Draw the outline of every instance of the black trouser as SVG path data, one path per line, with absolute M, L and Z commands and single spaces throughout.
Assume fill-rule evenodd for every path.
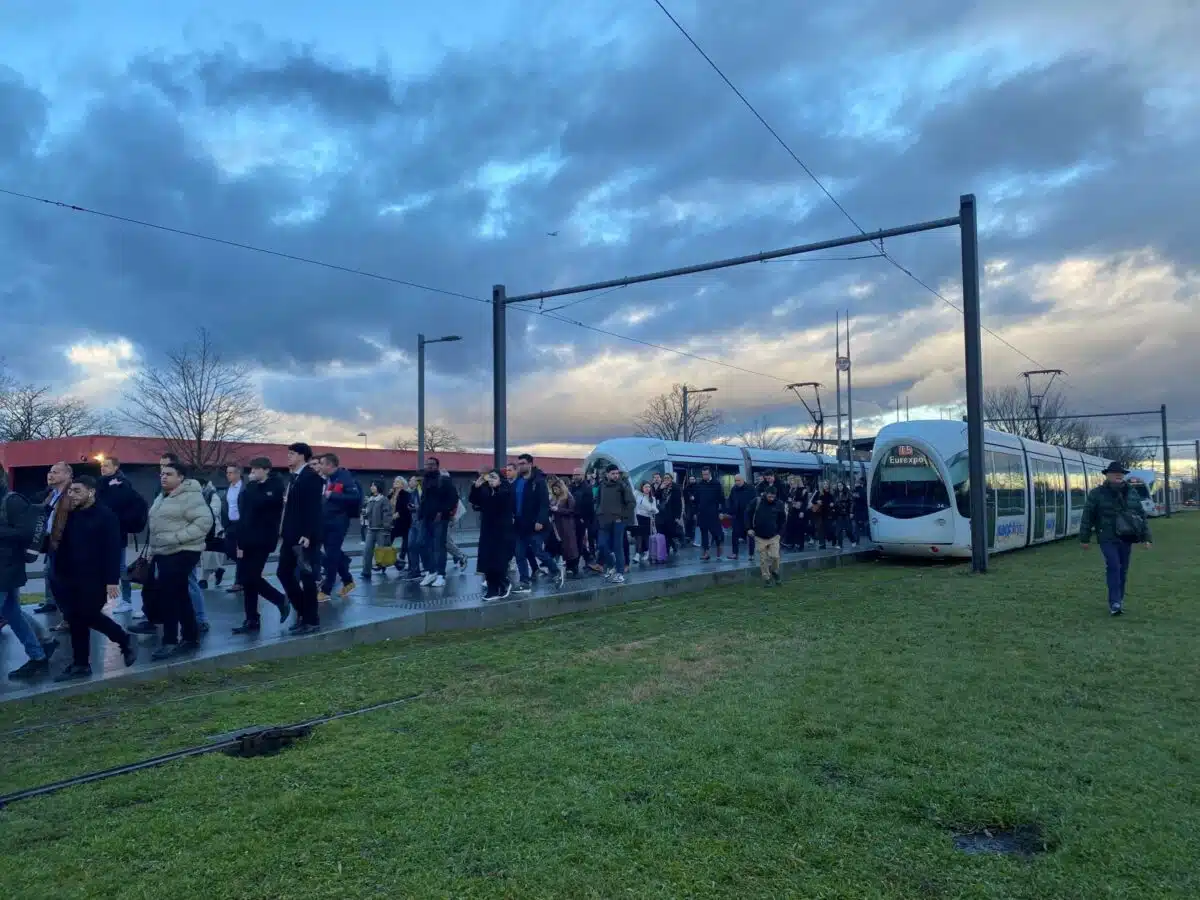
M 752 558 L 754 554 L 754 541 L 746 535 L 747 530 L 743 518 L 739 515 L 734 515 L 732 524 L 731 537 L 731 552 L 734 557 L 738 556 L 739 550 L 739 543 L 744 540 L 746 542 L 749 556 Z
M 719 552 L 722 546 L 724 535 L 719 516 L 716 512 L 699 517 L 699 526 L 701 534 L 701 542 L 702 552 L 708 553 L 710 545 L 710 537 Z
M 239 522 L 231 521 L 226 528 L 224 536 L 224 552 L 228 559 L 234 562 L 236 572 L 239 564 L 237 555 Z M 234 582 L 240 584 L 240 576 L 235 575 Z
M 72 647 L 73 663 L 77 666 L 90 666 L 91 631 L 97 631 L 122 648 L 128 644 L 130 637 L 126 631 L 102 611 L 107 600 L 106 585 L 74 585 L 55 580 L 53 590 L 68 624 Z
M 239 562 L 239 581 L 243 588 L 245 618 L 248 623 L 258 623 L 260 619 L 258 608 L 258 602 L 261 597 L 281 610 L 286 599 L 282 593 L 267 581 L 263 573 L 270 551 L 265 548 L 242 548 L 243 555 Z
M 590 533 L 590 523 L 576 516 L 575 521 L 576 542 L 582 558 L 589 563 L 594 559 L 594 547 L 589 539 Z
M 302 551 L 310 571 L 304 572 L 300 571 L 300 558 L 297 553 L 297 546 L 286 539 L 281 548 L 277 574 L 287 596 L 297 613 L 298 625 L 319 625 L 316 575 L 319 547 L 312 545 Z
M 649 548 L 650 538 L 652 531 L 651 525 L 652 519 L 647 516 L 636 515 L 636 519 L 637 523 L 635 535 L 636 539 L 636 548 L 638 553 L 649 553 Z
M 503 594 L 508 582 L 507 567 L 504 572 L 489 572 L 485 573 L 487 592 L 488 596 L 498 596 Z
M 685 546 L 690 545 L 694 542 L 697 528 L 697 517 L 695 513 L 687 512 L 684 518 L 684 528 L 683 543 Z
M 157 555 L 152 559 L 155 568 L 156 588 L 160 593 L 161 613 L 163 629 L 163 645 L 179 644 L 181 632 L 184 642 L 198 642 L 199 630 L 195 612 L 188 589 L 188 577 L 199 561 L 200 551 L 181 551 L 170 555 Z

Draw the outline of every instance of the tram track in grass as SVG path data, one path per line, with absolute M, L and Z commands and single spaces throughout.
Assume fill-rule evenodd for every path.
M 0 876 L 10 896 L 87 897 L 234 896 L 502 896 L 860 895 L 864 885 L 890 896 L 1033 898 L 1113 892 L 1136 896 L 1186 896 L 1195 858 L 1187 836 L 1200 828 L 1194 780 L 1198 670 L 1193 651 L 1200 621 L 1191 599 L 1200 564 L 1193 556 L 1200 516 L 1155 522 L 1156 548 L 1135 556 L 1127 616 L 1111 620 L 1104 609 L 1100 555 L 1067 542 L 996 558 L 987 576 L 970 576 L 966 566 L 879 563 L 805 575 L 775 593 L 744 585 L 544 625 L 418 640 L 397 660 L 397 647 L 368 648 L 196 680 L 191 686 L 43 702 L 40 715 L 64 723 L 125 700 L 156 704 L 98 720 L 6 736 L 5 792 L 185 748 L 252 723 L 298 722 L 381 699 L 408 701 L 325 725 L 275 758 L 240 759 L 212 753 L 11 805 L 0 814 L 14 850 L 0 859 Z M 1035 824 L 1051 851 L 1027 861 L 968 856 L 955 849 L 953 834 Z M 0 730 L 34 724 L 0 709 Z

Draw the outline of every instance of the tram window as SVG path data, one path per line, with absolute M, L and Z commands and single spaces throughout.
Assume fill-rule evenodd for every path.
M 1076 464 L 1068 463 L 1070 503 L 1072 509 L 1082 509 L 1086 501 L 1086 491 L 1083 468 Z
M 1015 454 L 996 450 L 993 455 L 997 490 L 997 515 L 1001 517 L 1023 515 L 1025 511 L 1025 497 L 1026 483 L 1023 458 Z
M 629 473 L 630 480 L 635 491 L 638 490 L 643 481 L 649 481 L 655 473 L 664 474 L 666 470 L 665 461 L 659 460 L 655 460 L 637 467 Z
M 875 469 L 869 494 L 870 507 L 887 516 L 898 519 L 914 519 L 950 508 L 950 500 L 944 481 L 931 460 L 921 451 L 909 445 L 896 445 L 882 455 Z
M 960 514 L 966 518 L 970 518 L 970 491 L 969 468 L 969 456 L 968 451 L 964 450 L 950 458 L 947 462 L 948 470 L 957 508 Z

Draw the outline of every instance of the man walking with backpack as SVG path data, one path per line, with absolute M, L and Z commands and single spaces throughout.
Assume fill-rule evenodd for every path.
M 1091 535 L 1095 531 L 1105 564 L 1109 611 L 1112 616 L 1122 615 L 1125 590 L 1133 543 L 1142 543 L 1147 549 L 1152 546 L 1150 529 L 1145 520 L 1140 499 L 1123 477 L 1129 472 L 1120 463 L 1112 462 L 1103 471 L 1107 481 L 1090 491 L 1082 515 L 1079 534 L 1081 545 L 1086 549 L 1090 547 Z
M 96 500 L 115 514 L 121 530 L 119 571 L 120 575 L 120 600 L 113 609 L 113 613 L 132 612 L 132 586 L 127 575 L 126 562 L 128 538 L 142 533 L 146 529 L 149 505 L 120 470 L 120 460 L 115 457 L 105 457 L 100 464 L 101 478 L 97 483 Z

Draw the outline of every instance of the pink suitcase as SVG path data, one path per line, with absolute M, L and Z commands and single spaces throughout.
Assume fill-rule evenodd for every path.
M 665 535 L 655 532 L 650 536 L 649 545 L 650 561 L 654 564 L 662 564 L 667 562 L 668 555 Z

